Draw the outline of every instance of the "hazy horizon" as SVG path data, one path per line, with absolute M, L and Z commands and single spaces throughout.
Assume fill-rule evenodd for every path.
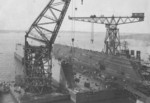
M 150 33 L 150 28 L 149 30 L 150 24 L 150 14 L 149 16 L 150 8 L 150 1 L 148 0 L 123 0 L 125 1 L 119 0 L 94 0 L 94 3 L 93 0 L 83 0 L 84 2 L 82 6 L 81 4 L 81 0 L 74 0 L 77 10 L 75 13 L 75 16 L 85 16 L 96 15 L 98 16 L 103 15 L 108 16 L 112 16 L 113 14 L 117 16 L 130 16 L 133 14 L 131 13 L 141 12 L 145 13 L 145 19 L 143 22 L 137 23 L 129 24 L 118 26 L 118 27 L 123 34 L 123 32 L 144 33 Z M 43 1 L 37 0 L 1 0 L 0 3 L 0 28 L 4 30 L 10 30 L 8 29 L 15 30 L 28 30 L 31 25 L 35 19 L 40 13 L 50 0 L 41 0 Z M 68 9 L 67 13 L 63 22 L 60 30 L 71 30 L 71 25 L 72 23 L 68 18 L 69 15 L 72 16 L 72 3 L 71 3 Z M 79 31 L 90 31 L 91 29 L 91 25 L 90 23 L 76 22 L 76 30 Z M 105 25 L 101 25 L 95 24 L 95 31 L 98 32 L 105 32 L 106 30 Z
M 125 35 L 123 34 L 128 35 L 129 34 L 133 35 L 138 34 L 136 35 L 140 34 L 144 34 L 149 35 L 150 33 L 142 33 L 136 32 L 138 33 L 134 32 L 121 32 L 119 33 Z M 0 30 L 0 32 L 26 32 L 28 30 L 13 30 L 9 29 L 11 30 L 7 30 L 3 29 L 5 30 Z M 85 32 L 90 33 L 92 32 L 88 31 L 77 31 L 65 30 L 61 30 L 58 32 L 84 32 L 87 33 Z M 107 33 L 104 31 L 96 31 L 93 33 Z

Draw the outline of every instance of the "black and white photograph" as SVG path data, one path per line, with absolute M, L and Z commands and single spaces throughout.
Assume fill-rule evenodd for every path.
M 150 0 L 0 0 L 0 103 L 150 103 Z

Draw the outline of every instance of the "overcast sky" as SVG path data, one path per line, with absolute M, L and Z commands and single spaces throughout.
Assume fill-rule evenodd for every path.
M 124 32 L 145 33 L 150 33 L 150 7 L 150 0 L 83 0 L 85 4 L 81 5 L 81 0 L 76 0 L 76 6 L 78 9 L 76 12 L 76 16 L 89 16 L 94 14 L 98 16 L 102 15 L 110 16 L 113 14 L 119 16 L 132 16 L 130 15 L 134 12 L 144 12 L 145 14 L 145 21 L 143 22 L 131 24 L 128 24 L 119 26 L 120 30 L 120 32 Z M 3 30 L 3 29 L 8 30 L 27 30 L 38 15 L 46 5 L 49 1 L 50 0 L 0 0 L 0 29 Z M 71 30 L 71 21 L 67 19 L 69 14 L 71 16 L 72 13 L 71 4 L 67 13 L 64 21 L 62 25 L 61 30 Z M 87 23 L 76 22 L 76 30 L 81 31 L 90 31 L 91 26 L 89 25 L 91 24 Z M 104 25 L 95 25 L 95 31 L 104 32 L 106 31 Z

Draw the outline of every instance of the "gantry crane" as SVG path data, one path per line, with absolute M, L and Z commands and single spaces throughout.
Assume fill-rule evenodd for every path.
M 105 24 L 106 28 L 106 35 L 104 43 L 105 45 L 105 53 L 108 54 L 115 55 L 119 52 L 118 48 L 119 49 L 120 44 L 119 29 L 117 27 L 118 25 L 125 24 L 133 23 L 138 22 L 144 21 L 144 13 L 132 13 L 132 16 L 113 16 L 115 15 L 108 17 L 106 17 L 102 15 L 103 16 L 97 17 L 95 16 L 97 15 L 92 15 L 89 17 L 69 17 L 70 20 L 80 21 L 85 22 L 89 22 L 93 24 L 94 23 L 101 24 Z
M 46 92 L 50 92 L 52 87 L 51 88 L 52 74 L 51 70 L 52 68 L 52 59 L 51 55 L 53 44 L 54 43 L 63 20 L 71 0 L 50 0 L 50 1 L 44 9 L 33 23 L 29 29 L 26 33 L 25 38 L 24 56 L 25 78 L 25 90 L 31 92 L 41 93 Z

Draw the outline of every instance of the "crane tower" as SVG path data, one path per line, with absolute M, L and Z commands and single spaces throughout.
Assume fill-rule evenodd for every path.
M 105 24 L 106 28 L 106 34 L 104 42 L 105 46 L 104 45 L 105 51 L 105 53 L 108 54 L 115 55 L 119 52 L 120 42 L 119 29 L 117 27 L 118 25 L 125 24 L 134 23 L 144 21 L 144 13 L 132 13 L 132 16 L 113 16 L 115 15 L 108 17 L 106 17 L 102 15 L 103 16 L 97 17 L 95 16 L 97 15 L 92 15 L 89 17 L 69 17 L 70 20 L 72 20 L 86 22 L 101 24 Z
M 53 45 L 54 42 L 56 38 L 61 25 L 67 10 L 71 0 L 50 0 L 50 1 L 43 10 L 33 23 L 27 32 L 25 36 L 24 58 L 25 76 L 25 90 L 31 92 L 36 93 L 40 93 L 51 92 L 51 88 L 52 74 L 51 70 L 52 68 L 52 60 L 51 53 Z

